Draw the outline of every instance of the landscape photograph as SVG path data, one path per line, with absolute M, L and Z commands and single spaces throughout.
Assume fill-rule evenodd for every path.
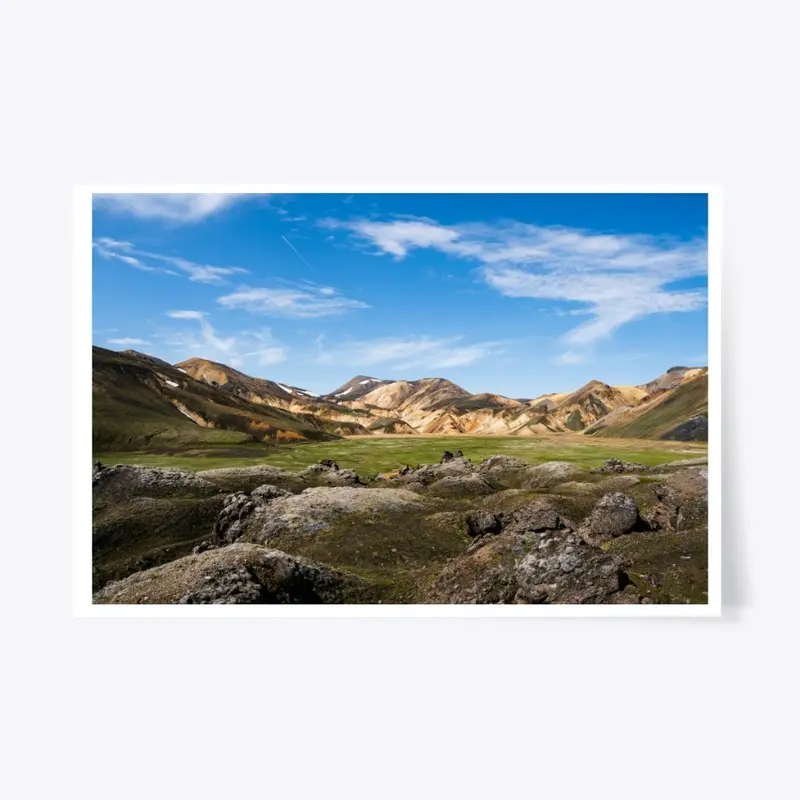
M 94 605 L 293 605 L 706 606 L 709 602 L 709 352 L 708 195 L 701 192 L 466 192 L 181 194 L 94 194 L 92 200 L 92 459 L 91 592 Z

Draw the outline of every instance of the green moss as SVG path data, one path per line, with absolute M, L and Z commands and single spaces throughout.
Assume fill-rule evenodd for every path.
M 400 517 L 396 514 L 354 514 L 338 517 L 313 532 L 291 532 L 269 539 L 268 545 L 357 576 L 364 583 L 354 590 L 360 595 L 370 594 L 375 599 L 361 602 L 414 602 L 420 589 L 431 582 L 448 560 L 464 552 L 470 541 L 462 513 L 455 511 L 435 512 L 407 511 Z
M 136 571 L 160 565 L 189 554 L 194 546 L 211 537 L 214 523 L 223 503 L 223 496 L 207 498 L 153 498 L 141 497 L 128 501 L 116 501 L 96 505 L 93 514 L 93 591 L 111 581 L 121 579 Z
M 621 536 L 607 543 L 603 549 L 621 558 L 625 565 L 627 575 L 640 594 L 656 603 L 683 604 L 704 604 L 708 602 L 708 542 L 707 529 L 700 528 L 681 532 L 667 531 L 646 532 Z

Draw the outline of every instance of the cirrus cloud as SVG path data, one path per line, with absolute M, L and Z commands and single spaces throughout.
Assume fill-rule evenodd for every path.
M 173 223 L 184 224 L 195 223 L 221 212 L 246 199 L 250 195 L 232 194 L 204 194 L 200 193 L 184 194 L 164 194 L 128 193 L 126 194 L 96 194 L 93 198 L 94 206 L 117 214 L 123 214 L 145 219 L 159 219 Z
M 366 303 L 345 297 L 332 287 L 306 283 L 270 288 L 266 287 L 241 287 L 236 291 L 218 298 L 218 304 L 229 309 L 243 309 L 252 313 L 268 316 L 301 319 L 315 318 L 342 314 L 350 310 L 368 308 Z
M 202 354 L 204 358 L 218 359 L 234 367 L 241 367 L 251 360 L 262 366 L 276 364 L 286 360 L 287 350 L 272 335 L 269 329 L 239 332 L 222 336 L 211 323 L 206 312 L 194 310 L 177 310 L 167 312 L 167 316 L 172 319 L 197 323 L 196 326 L 169 331 L 166 344 L 185 355 L 193 355 Z
M 132 243 L 113 239 L 108 237 L 100 237 L 93 242 L 93 246 L 100 256 L 106 259 L 117 260 L 141 271 L 166 273 L 175 276 L 185 274 L 191 282 L 208 283 L 224 283 L 226 276 L 249 273 L 246 269 L 239 267 L 222 267 L 197 263 L 181 257 L 156 253 L 137 249 Z M 175 267 L 176 269 L 153 265 L 153 261 Z
M 466 343 L 463 336 L 439 337 L 422 335 L 404 338 L 394 338 L 390 337 L 364 341 L 350 341 L 323 348 L 321 336 L 317 341 L 319 349 L 318 363 L 327 364 L 342 364 L 367 367 L 380 364 L 390 365 L 394 369 L 409 369 L 414 368 L 441 369 L 465 366 L 501 352 L 504 342 L 484 342 Z
M 574 305 L 568 313 L 587 314 L 589 319 L 564 334 L 563 340 L 572 347 L 585 347 L 614 333 L 620 326 L 652 314 L 696 311 L 707 306 L 706 287 L 680 283 L 707 276 L 707 245 L 705 239 L 676 240 L 648 235 L 604 233 L 560 226 L 541 226 L 513 221 L 444 225 L 427 218 L 394 218 L 386 220 L 323 220 L 323 227 L 347 229 L 357 242 L 371 246 L 375 255 L 389 255 L 400 261 L 415 249 L 427 248 L 476 263 L 483 283 L 508 297 L 560 301 Z M 575 363 L 576 353 L 564 353 L 564 363 Z

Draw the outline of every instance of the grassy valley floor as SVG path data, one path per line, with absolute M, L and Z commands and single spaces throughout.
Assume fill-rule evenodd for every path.
M 461 450 L 465 456 L 475 462 L 500 454 L 516 457 L 531 464 L 553 461 L 566 461 L 583 468 L 598 467 L 611 457 L 651 465 L 704 456 L 707 451 L 707 444 L 633 439 L 588 439 L 582 435 L 559 434 L 550 437 L 454 436 L 382 436 L 354 437 L 328 442 L 273 445 L 254 445 L 235 449 L 206 447 L 169 453 L 126 452 L 120 453 L 95 453 L 94 458 L 106 464 L 133 464 L 153 466 L 167 466 L 194 470 L 267 464 L 294 471 L 300 470 L 323 459 L 334 459 L 342 468 L 355 470 L 363 475 L 426 463 L 437 463 L 445 450 Z

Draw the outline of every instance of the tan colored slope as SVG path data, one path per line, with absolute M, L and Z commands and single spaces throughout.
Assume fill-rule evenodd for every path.
M 646 390 L 640 386 L 623 385 L 611 387 L 619 392 L 624 399 L 627 405 L 635 406 L 648 396 L 648 394 Z
M 345 405 L 320 398 L 305 390 L 263 378 L 254 378 L 226 365 L 200 358 L 191 358 L 176 365 L 175 367 L 196 380 L 241 398 L 251 403 L 278 408 L 299 415 L 310 424 L 338 435 L 363 435 L 369 432 L 367 427 L 377 417 L 366 410 L 356 410 Z
M 474 400 L 488 405 L 507 408 L 521 408 L 526 405 L 518 400 L 497 394 L 487 393 L 481 393 L 471 396 Z
M 467 391 L 446 379 L 436 378 L 426 378 L 415 381 L 397 381 L 377 388 L 352 402 L 341 401 L 352 408 L 378 409 L 400 413 L 396 414 L 409 422 L 408 417 L 424 411 L 430 411 L 443 407 L 451 401 L 470 396 Z
M 419 381 L 398 381 L 381 386 L 346 405 L 354 409 L 365 409 L 376 415 L 399 418 L 422 434 L 527 435 L 582 430 L 615 408 L 637 404 L 646 395 L 640 387 L 612 387 L 597 381 L 590 382 L 575 392 L 546 394 L 527 403 L 492 393 L 471 394 L 445 379 L 423 379 Z
M 412 384 L 406 381 L 396 381 L 373 390 L 354 401 L 349 401 L 345 398 L 341 398 L 343 403 L 357 407 L 365 408 L 371 406 L 386 410 L 395 410 L 404 404 L 414 391 Z
M 660 391 L 635 408 L 615 412 L 584 431 L 590 435 L 663 439 L 695 440 L 702 441 L 707 440 L 708 394 L 708 369 L 696 369 L 691 376 L 685 376 L 670 389 Z
M 191 358 L 174 365 L 178 369 L 196 380 L 217 388 L 223 388 L 227 391 L 253 403 L 265 404 L 288 410 L 293 400 L 293 393 L 275 382 L 265 379 L 251 377 L 223 364 L 200 358 Z
M 432 434 L 467 433 L 472 434 L 507 435 L 533 417 L 530 409 L 518 400 L 491 393 L 470 394 L 451 382 L 441 379 L 424 379 L 410 384 L 413 390 L 394 412 L 421 433 Z
M 655 395 L 664 391 L 668 391 L 675 388 L 681 384 L 703 373 L 708 368 L 692 367 L 685 367 L 677 366 L 669 369 L 661 375 L 645 384 L 640 387 L 649 395 Z
M 430 434 L 451 432 L 478 435 L 510 435 L 533 419 L 535 415 L 521 403 L 520 407 L 504 408 L 488 408 L 465 411 L 454 408 L 447 408 L 425 415 L 421 414 L 415 419 L 417 429 L 422 433 Z
M 631 392 L 625 392 L 599 381 L 594 380 L 589 382 L 576 391 L 568 395 L 559 402 L 551 414 L 556 425 L 563 425 L 567 430 L 580 431 L 591 425 L 617 408 L 630 405 Z
M 443 378 L 428 378 L 412 381 L 393 381 L 357 376 L 334 393 L 317 398 L 304 390 L 260 378 L 252 378 L 226 366 L 202 359 L 190 359 L 177 366 L 197 379 L 254 403 L 262 403 L 291 412 L 311 421 L 312 417 L 329 432 L 344 435 L 369 431 L 395 433 L 502 435 L 531 436 L 563 432 L 596 432 L 602 428 L 602 419 L 617 426 L 632 411 L 650 403 L 704 372 L 698 368 L 674 367 L 647 384 L 614 386 L 593 380 L 573 392 L 548 393 L 529 401 L 522 401 L 491 393 L 471 394 L 461 387 Z
M 569 392 L 553 393 L 542 395 L 532 400 L 528 401 L 527 405 L 538 412 L 547 412 L 553 409 L 564 399 L 569 396 Z

